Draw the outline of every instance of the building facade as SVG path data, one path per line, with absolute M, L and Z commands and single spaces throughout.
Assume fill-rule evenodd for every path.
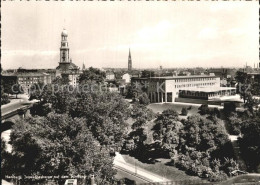
M 33 84 L 41 83 L 46 84 L 51 83 L 51 78 L 50 74 L 45 73 L 41 73 L 37 72 L 38 73 L 19 73 L 17 74 L 18 82 L 21 85 L 28 88 Z
M 212 75 L 199 75 L 197 76 L 183 76 L 161 77 L 139 78 L 132 78 L 133 80 L 132 84 L 138 87 L 143 89 L 147 89 L 146 91 L 149 97 L 151 103 L 169 102 L 173 102 L 178 101 L 179 98 L 186 98 L 206 100 L 210 100 L 210 99 L 227 95 L 233 95 L 235 92 L 235 88 L 230 88 L 220 87 L 220 78 Z

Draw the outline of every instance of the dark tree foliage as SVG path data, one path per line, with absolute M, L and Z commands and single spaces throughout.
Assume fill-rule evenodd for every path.
M 161 144 L 161 148 L 166 151 L 168 151 L 171 157 L 174 158 L 177 156 L 177 146 L 178 148 L 180 137 L 179 139 L 180 130 L 183 126 L 178 117 L 178 112 L 172 109 L 168 109 L 168 110 L 163 111 L 157 118 L 155 122 L 156 123 L 153 128 L 154 131 L 153 136 L 154 140 L 159 142 Z
M 197 175 L 200 177 L 207 178 L 211 181 L 220 181 L 225 180 L 231 171 L 238 169 L 237 163 L 230 157 L 233 157 L 233 151 L 228 151 L 227 148 L 230 148 L 228 137 L 224 129 L 219 122 L 218 119 L 210 120 L 206 118 L 202 117 L 198 115 L 194 115 L 187 118 L 189 119 L 183 121 L 183 128 L 180 135 L 180 141 L 178 153 L 179 153 L 178 157 L 174 161 L 176 166 L 184 170 L 189 174 L 193 175 Z
M 86 123 L 88 127 L 93 134 L 96 139 L 103 145 L 111 145 L 109 146 L 115 145 L 121 148 L 123 140 L 126 135 L 127 131 L 127 125 L 126 121 L 129 116 L 129 105 L 119 94 L 111 92 L 101 93 L 103 92 L 95 92 L 91 93 L 83 93 L 78 95 L 78 97 L 73 99 L 70 104 L 69 109 L 69 114 L 75 117 L 82 117 L 86 118 Z
M 68 85 L 70 81 L 68 75 L 63 75 L 61 76 L 57 76 L 52 82 L 52 84 L 63 85 Z
M 236 79 L 238 83 L 237 90 L 238 92 L 244 100 L 244 103 L 250 102 L 252 98 L 252 95 L 259 95 L 260 93 L 259 86 L 260 88 L 259 82 L 260 82 L 259 78 L 260 78 L 258 75 L 256 78 L 257 79 L 253 79 L 246 73 L 239 71 L 237 71 L 235 79 Z
M 113 161 L 109 154 L 109 151 L 104 147 L 100 146 L 89 130 L 86 126 L 84 118 L 72 118 L 66 114 L 49 113 L 46 117 L 30 117 L 15 124 L 10 138 L 13 149 L 12 154 L 12 162 L 9 167 L 11 174 L 18 175 L 70 175 L 87 175 L 94 174 L 97 184 L 112 184 L 115 173 L 112 167 L 113 165 Z M 59 181 L 64 184 L 64 179 Z M 26 180 L 21 180 L 25 183 L 26 183 Z
M 146 88 L 144 85 L 143 88 L 140 84 L 140 87 L 136 87 L 135 85 L 131 85 L 127 87 L 127 91 L 126 98 L 131 98 L 134 103 L 138 102 L 139 103 L 144 105 L 148 105 L 150 102 L 149 98 L 146 92 Z
M 202 104 L 199 108 L 199 113 L 202 115 L 209 114 L 210 112 L 209 108 L 207 104 Z
M 154 119 L 155 116 L 152 110 L 148 109 L 144 106 L 139 104 L 133 104 L 130 115 L 131 117 L 134 121 L 131 127 L 133 129 L 132 130 L 128 135 L 123 147 L 123 151 L 130 151 L 136 153 L 142 151 L 144 152 L 145 148 L 145 144 L 147 137 L 147 123 L 153 119 Z
M 260 96 L 260 75 L 256 75 L 254 78 L 254 80 L 251 85 L 252 90 L 251 91 L 253 95 L 255 95 Z
M 16 99 L 19 93 L 20 94 L 24 93 L 24 89 L 23 89 L 22 85 L 18 84 L 16 84 L 12 86 L 12 91 L 11 89 L 10 94 L 12 94 L 16 95 Z
M 4 90 L 1 84 L 1 105 L 2 105 L 6 104 L 10 102 L 8 95 L 5 93 L 4 94 Z
M 123 141 L 126 134 L 126 121 L 129 115 L 129 104 L 123 99 L 121 95 L 113 92 L 104 92 L 85 89 L 81 86 L 76 87 L 71 90 L 72 86 L 52 85 L 47 85 L 42 88 L 40 93 L 36 90 L 34 97 L 41 101 L 30 109 L 33 115 L 38 115 L 42 116 L 46 115 L 51 111 L 61 114 L 66 113 L 74 117 L 82 117 L 86 118 L 86 124 L 87 126 L 93 134 L 94 137 L 103 145 L 114 147 L 119 150 L 122 145 Z
M 143 78 L 154 77 L 155 76 L 155 72 L 153 71 L 145 70 L 141 72 L 141 77 Z
M 105 72 L 102 71 L 96 68 L 90 67 L 89 69 L 82 71 L 84 72 L 80 75 L 79 79 L 79 83 L 81 84 L 85 84 L 90 82 L 94 82 L 99 84 L 103 83 L 106 77 L 106 76 Z
M 232 159 L 233 155 L 233 151 L 228 149 L 231 147 L 228 136 L 220 122 L 220 120 L 216 117 L 206 118 L 199 115 L 194 115 L 189 117 L 185 120 L 180 121 L 177 112 L 173 110 L 166 110 L 157 116 L 153 130 L 153 135 L 155 142 L 161 146 L 154 149 L 159 151 L 163 150 L 167 152 L 173 161 L 170 163 L 192 175 L 196 175 L 203 178 L 207 178 L 212 181 L 220 181 L 224 180 L 229 176 L 231 171 L 239 169 L 236 161 Z
M 187 108 L 183 107 L 181 111 L 181 113 L 183 116 L 187 116 L 188 112 Z
M 260 115 L 257 115 L 256 117 L 248 119 L 243 122 L 241 130 L 242 136 L 239 140 L 242 155 L 247 165 L 249 171 L 254 172 L 259 172 L 260 170 Z
M 4 83 L 2 79 L 2 74 L 1 76 L 1 105 L 2 105 L 6 104 L 10 102 L 8 95 L 7 93 L 6 95 L 4 88 L 5 90 L 4 85 Z M 2 66 L 1 68 L 1 74 L 2 72 Z
M 147 94 L 148 93 L 143 92 L 137 96 L 138 97 L 134 99 L 139 103 L 143 105 L 148 105 L 150 102 L 149 98 Z
M 239 135 L 241 133 L 241 129 L 243 122 L 243 120 L 237 113 L 233 112 L 228 116 L 226 123 L 228 132 L 233 135 Z
M 185 141 L 185 143 L 184 147 L 186 146 L 196 148 L 196 150 L 201 151 L 205 151 L 210 152 L 214 150 L 219 147 L 223 146 L 225 143 L 229 141 L 228 136 L 221 124 L 217 121 L 219 120 L 214 121 L 207 119 L 197 115 L 195 115 L 188 117 L 188 118 L 184 123 L 184 127 L 182 132 L 182 136 Z

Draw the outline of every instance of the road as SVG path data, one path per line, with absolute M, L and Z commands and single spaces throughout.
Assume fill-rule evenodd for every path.
M 129 174 L 133 174 L 132 175 L 135 179 L 136 177 L 144 181 L 149 182 L 165 182 L 170 181 L 170 180 L 158 175 L 148 171 L 139 167 L 136 167 L 133 165 L 124 161 L 123 157 L 118 153 L 116 153 L 116 156 L 114 160 L 114 164 L 115 168 L 125 172 Z
M 20 95 L 19 94 L 18 99 L 11 99 L 11 102 L 7 104 L 1 106 L 1 115 L 4 115 L 12 111 L 16 110 L 25 106 L 24 103 L 30 102 L 28 101 L 28 97 L 25 95 Z M 7 151 L 10 152 L 11 152 L 12 148 L 13 147 L 9 144 L 8 143 L 10 139 L 10 136 L 11 130 L 7 130 L 1 133 L 1 139 L 2 139 L 7 142 L 6 143 Z
M 11 102 L 7 104 L 3 105 L 1 105 L 1 111 L 2 115 L 3 115 L 14 110 L 21 108 L 24 106 L 23 103 L 28 101 L 28 97 L 24 96 L 18 96 L 21 98 L 15 99 L 11 99 Z

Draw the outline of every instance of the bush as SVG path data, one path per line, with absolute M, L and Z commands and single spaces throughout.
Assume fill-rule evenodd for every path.
M 183 116 L 187 116 L 188 112 L 187 108 L 183 107 L 181 111 L 181 113 Z
M 207 104 L 202 104 L 199 108 L 200 111 L 198 112 L 202 115 L 209 114 L 210 111 Z
M 208 179 L 210 180 L 208 181 L 217 182 L 218 182 L 226 180 L 228 178 L 227 174 L 222 171 L 218 172 L 213 172 L 209 173 Z
M 1 105 L 3 105 L 9 103 L 10 101 L 7 94 L 3 94 L 1 97 Z

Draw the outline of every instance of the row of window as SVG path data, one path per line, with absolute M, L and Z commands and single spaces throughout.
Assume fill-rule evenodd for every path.
M 176 79 L 175 82 L 184 82 L 199 81 L 205 81 L 214 80 L 217 78 L 190 78 L 186 79 Z
M 199 83 L 197 84 L 189 84 L 175 85 L 175 88 L 192 87 L 207 86 L 212 86 L 216 84 L 217 83 Z
M 24 81 L 20 80 L 22 81 L 19 80 L 19 83 L 23 84 L 21 83 L 31 83 L 31 84 L 39 82 L 39 80 L 28 81 Z
M 19 78 L 19 80 L 35 80 L 44 79 L 44 77 L 28 77 L 24 78 Z

